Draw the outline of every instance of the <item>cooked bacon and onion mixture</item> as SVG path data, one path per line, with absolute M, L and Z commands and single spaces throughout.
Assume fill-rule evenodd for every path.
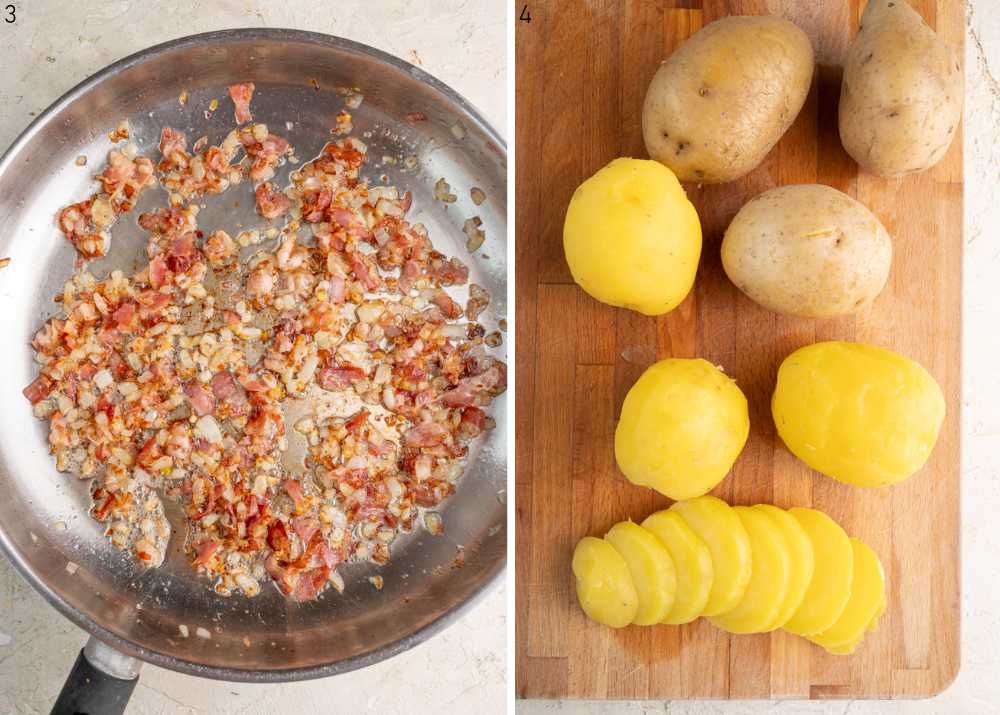
M 164 127 L 158 163 L 137 155 L 132 145 L 111 151 L 96 194 L 59 212 L 58 224 L 83 261 L 108 253 L 111 225 L 134 205 L 140 193 L 157 183 L 168 192 L 168 206 L 137 217 L 148 234 L 148 265 L 130 277 L 117 270 L 101 281 L 80 269 L 56 298 L 62 313 L 48 320 L 33 338 L 40 375 L 24 391 L 38 417 L 49 420 L 49 441 L 58 469 L 92 479 L 93 518 L 105 523 L 110 541 L 152 567 L 161 564 L 171 532 L 160 497 L 180 501 L 189 523 L 185 547 L 193 568 L 214 579 L 216 592 L 256 595 L 269 577 L 292 600 L 312 600 L 329 584 L 344 589 L 337 565 L 354 560 L 387 561 L 393 539 L 421 522 L 434 534 L 443 528 L 435 507 L 453 492 L 471 441 L 494 424 L 484 411 L 505 386 L 505 365 L 487 354 L 483 326 L 476 322 L 489 296 L 472 284 L 469 305 L 460 307 L 445 289 L 467 283 L 467 266 L 434 250 L 424 226 L 406 221 L 411 195 L 360 179 L 367 147 L 354 137 L 328 143 L 319 157 L 295 169 L 284 191 L 271 183 L 276 168 L 293 154 L 288 142 L 251 118 L 252 83 L 229 88 L 239 125 L 218 147 Z M 236 234 L 198 229 L 198 200 L 245 181 L 251 181 L 263 226 Z M 304 458 L 288 460 L 292 438 L 302 440 Z M 340 131 L 349 123 L 340 113 L 335 122 Z

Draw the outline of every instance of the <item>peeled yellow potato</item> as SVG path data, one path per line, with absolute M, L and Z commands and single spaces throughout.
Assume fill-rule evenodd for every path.
M 653 534 L 630 521 L 618 523 L 605 535 L 605 539 L 625 560 L 638 596 L 638 608 L 632 622 L 638 625 L 649 625 L 661 622 L 667 615 L 673 606 L 677 584 L 674 566 L 668 551 Z
M 677 579 L 676 595 L 673 607 L 662 622 L 666 624 L 677 624 L 688 623 L 700 616 L 708 600 L 713 580 L 713 565 L 710 551 L 705 543 L 676 511 L 663 510 L 646 517 L 641 526 L 655 535 L 667 548 L 674 563 Z
M 636 615 L 638 604 L 638 597 L 626 562 L 610 543 L 594 537 L 585 537 L 578 542 L 573 554 L 572 569 L 576 579 L 576 591 L 579 602 L 586 615 L 596 622 L 616 628 L 620 628 L 630 624 Z
M 615 306 L 629 308 L 647 315 L 658 315 L 670 311 L 684 300 L 693 285 L 700 256 L 702 237 L 698 214 L 672 171 L 656 161 L 619 158 L 610 163 L 579 186 L 571 199 L 565 219 L 563 239 L 565 256 L 574 280 L 595 299 Z
M 777 616 L 768 629 L 772 630 L 782 627 L 799 608 L 814 577 L 815 564 L 813 548 L 809 537 L 798 521 L 784 510 L 772 505 L 758 504 L 752 508 L 761 511 L 774 521 L 784 535 L 791 560 L 791 571 L 788 592 L 780 608 Z
M 766 514 L 751 507 L 738 506 L 733 508 L 749 535 L 752 555 L 752 571 L 744 596 L 734 608 L 709 618 L 715 626 L 732 633 L 754 633 L 768 631 L 779 615 L 791 583 L 792 567 L 790 551 L 786 539 L 775 521 Z
M 815 470 L 846 483 L 864 487 L 877 487 L 898 483 L 924 466 L 936 442 L 945 413 L 945 403 L 941 389 L 932 376 L 918 363 L 886 349 L 850 342 L 821 342 L 801 348 L 788 356 L 779 368 L 776 387 L 772 400 L 772 412 L 778 433 L 790 451 Z
M 817 634 L 827 629 L 835 623 L 845 608 L 850 595 L 853 576 L 853 549 L 845 531 L 826 514 L 815 509 L 803 508 L 792 508 L 787 512 L 801 525 L 812 544 L 816 566 L 812 580 L 801 604 L 783 627 L 786 631 L 804 636 Z
M 695 499 L 678 502 L 671 507 L 670 511 L 678 513 L 707 546 L 711 555 L 713 567 L 713 579 L 707 603 L 702 611 L 702 616 L 710 616 L 728 611 L 738 604 L 743 597 L 751 576 L 751 548 L 749 536 L 741 520 L 730 506 L 714 496 L 703 496 Z
M 746 398 L 732 379 L 710 363 L 701 359 L 667 359 L 650 366 L 629 390 L 622 407 L 621 417 L 615 433 L 615 456 L 619 467 L 632 484 L 650 487 L 675 500 L 690 499 L 707 493 L 725 477 L 745 444 L 749 431 L 749 418 Z
M 882 566 L 877 556 L 866 544 L 852 537 L 850 541 L 853 550 L 854 564 L 851 594 L 843 613 L 832 626 L 819 634 L 808 636 L 809 640 L 832 652 L 840 654 L 851 652 L 870 627 L 873 621 L 884 608 L 885 594 L 885 580 Z

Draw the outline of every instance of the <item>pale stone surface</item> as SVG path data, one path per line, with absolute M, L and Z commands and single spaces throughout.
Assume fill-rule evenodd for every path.
M 0 150 L 6 147 L 29 121 L 64 91 L 110 62 L 150 45 L 195 32 L 243 26 L 274 26 L 317 30 L 366 43 L 418 64 L 468 98 L 503 133 L 506 123 L 506 48 L 504 3 L 493 0 L 430 2 L 398 0 L 357 1 L 291 0 L 174 0 L 167 2 L 116 0 L 65 2 L 58 0 L 11 0 L 19 6 L 16 27 L 0 25 Z M 246 685 L 202 680 L 146 665 L 128 711 L 130 715 L 161 713 L 263 714 L 302 713 L 503 713 L 506 664 L 505 589 L 496 589 L 453 627 L 413 650 L 365 670 L 330 679 L 282 685 Z M 47 713 L 86 635 L 51 609 L 0 557 L 0 713 Z
M 911 715 L 981 715 L 1000 711 L 1000 610 L 997 605 L 997 555 L 1000 551 L 1000 466 L 997 459 L 1000 430 L 1000 371 L 997 367 L 1000 356 L 1000 298 L 995 287 L 1000 270 L 1000 251 L 995 230 L 1000 220 L 1000 143 L 997 138 L 1000 121 L 1000 24 L 995 0 L 971 0 L 967 1 L 965 144 L 965 221 L 962 456 L 962 667 L 956 682 L 936 699 L 910 701 L 656 702 L 555 702 L 535 701 L 519 703 L 519 714 L 565 713 L 588 715 L 669 713 L 699 715 L 721 713 L 736 715 L 792 714 Z

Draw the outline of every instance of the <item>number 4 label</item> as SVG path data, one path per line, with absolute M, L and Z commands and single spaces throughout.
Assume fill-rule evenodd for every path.
M 519 19 L 520 21 L 530 23 L 532 18 L 529 10 L 527 4 L 522 7 Z

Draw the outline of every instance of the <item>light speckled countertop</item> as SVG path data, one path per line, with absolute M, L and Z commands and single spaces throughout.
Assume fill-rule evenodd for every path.
M 152 44 L 196 32 L 235 27 L 274 26 L 315 30 L 345 37 L 380 48 L 418 65 L 471 100 L 502 134 L 506 125 L 506 44 L 504 3 L 493 0 L 474 0 L 427 3 L 390 0 L 348 2 L 217 0 L 177 0 L 167 3 L 132 0 L 13 0 L 18 7 L 16 26 L 0 25 L 0 56 L 4 57 L 0 83 L 0 150 L 4 150 L 33 117 L 71 86 L 113 61 Z M 364 670 L 324 680 L 280 685 L 248 685 L 202 680 L 146 665 L 128 710 L 129 715 L 160 713 L 269 713 L 337 712 L 412 713 L 495 713 L 503 711 L 506 664 L 505 594 L 499 588 L 450 629 L 407 653 Z M 47 713 L 86 636 L 49 606 L 0 557 L 0 713 Z
M 996 566 L 1000 545 L 1000 466 L 997 446 L 1000 439 L 1000 345 L 1000 302 L 996 288 L 1000 270 L 1000 248 L 995 229 L 1000 223 L 1000 145 L 1000 22 L 996 0 L 967 0 L 965 142 L 965 215 L 962 458 L 962 667 L 956 682 L 936 699 L 907 701 L 732 701 L 668 702 L 640 701 L 620 702 L 528 701 L 518 703 L 518 714 L 567 713 L 574 715 L 681 713 L 696 715 L 724 714 L 818 714 L 893 715 L 900 714 L 981 715 L 1000 711 L 1000 610 L 997 606 L 998 580 Z

